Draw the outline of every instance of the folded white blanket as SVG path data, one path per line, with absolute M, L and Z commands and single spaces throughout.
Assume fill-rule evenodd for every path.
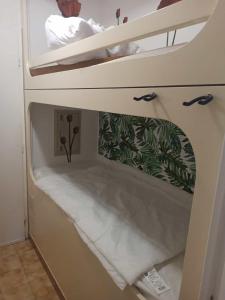
M 98 250 L 95 245 L 87 236 L 76 223 L 74 223 L 75 227 L 81 238 L 91 251 L 99 260 L 105 269 L 111 277 L 115 283 L 119 288 L 123 290 L 126 287 L 127 283 L 126 281 L 110 263 L 107 259 L 107 258 L 102 255 Z
M 105 31 L 105 28 L 91 19 L 87 21 L 79 17 L 75 17 L 65 18 L 61 16 L 57 15 L 52 15 L 46 20 L 45 27 L 46 35 L 48 47 L 51 49 L 56 49 L 91 36 L 98 33 Z M 72 64 L 77 62 L 110 56 L 124 56 L 134 54 L 140 52 L 140 49 L 137 44 L 133 43 L 125 43 L 127 44 L 117 46 L 110 49 L 101 50 L 70 58 L 59 62 L 59 63 L 64 64 Z
M 159 180 L 148 176 L 142 177 L 142 181 L 128 172 L 118 168 L 110 167 L 99 162 L 95 165 L 81 167 L 73 170 L 63 169 L 55 170 L 43 168 L 36 173 L 38 186 L 53 198 L 57 204 L 70 215 L 74 222 L 107 260 L 128 284 L 133 284 L 140 275 L 154 266 L 175 256 L 184 250 L 188 230 L 191 200 L 192 196 Z

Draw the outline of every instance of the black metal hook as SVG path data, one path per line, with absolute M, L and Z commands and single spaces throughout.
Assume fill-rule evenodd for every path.
M 202 105 L 206 105 L 211 102 L 214 98 L 214 96 L 210 94 L 207 95 L 198 97 L 188 102 L 183 102 L 183 105 L 186 106 L 190 106 L 197 102 L 198 102 L 198 104 Z
M 136 97 L 132 98 L 136 101 L 140 101 L 142 100 L 148 102 L 149 102 L 155 99 L 156 97 L 157 99 L 157 94 L 153 92 L 152 94 L 148 94 L 141 97 Z

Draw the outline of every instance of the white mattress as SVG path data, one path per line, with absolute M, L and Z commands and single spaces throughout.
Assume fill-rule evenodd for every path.
M 143 277 L 135 283 L 135 285 L 140 291 L 146 299 L 151 300 L 155 299 L 164 300 L 177 300 L 179 299 L 181 283 L 182 281 L 182 273 L 184 257 L 184 254 L 181 254 L 164 264 L 160 266 L 156 266 L 157 271 L 160 276 L 166 283 L 170 288 L 169 290 L 159 295 L 158 295 L 154 289 L 151 285 L 146 285 L 145 280 L 144 282 Z
M 84 241 L 101 262 L 118 286 L 123 289 L 128 284 L 135 284 L 147 292 L 140 279 L 145 272 L 152 269 L 156 265 L 164 263 L 159 272 L 164 273 L 166 282 L 177 290 L 172 278 L 181 277 L 181 271 L 177 272 L 177 268 L 172 267 L 175 261 L 166 263 L 170 259 L 176 256 L 184 250 L 188 228 L 192 196 L 162 181 L 129 168 L 123 167 L 116 163 L 104 163 L 95 161 L 91 163 L 81 162 L 73 166 L 50 168 L 45 167 L 35 170 L 36 184 L 50 196 L 72 219 L 76 228 Z M 158 299 L 170 299 L 167 291 L 167 298 L 162 295 Z M 176 275 L 168 277 L 167 271 Z M 155 294 L 150 288 L 149 294 Z

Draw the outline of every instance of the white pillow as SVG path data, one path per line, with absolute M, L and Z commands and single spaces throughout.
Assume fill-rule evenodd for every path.
M 118 56 L 127 56 L 139 53 L 141 52 L 141 48 L 136 43 L 132 42 L 128 43 L 127 43 L 115 46 L 112 48 L 108 49 L 109 56 L 113 57 Z
M 138 44 L 134 42 L 130 42 L 128 43 L 124 43 L 120 45 L 115 46 L 111 48 L 107 49 L 107 52 L 110 57 L 123 56 L 127 56 L 139 53 L 142 51 Z M 116 26 L 111 26 L 106 29 L 109 30 L 115 27 Z
M 95 34 L 100 33 L 104 31 L 105 31 L 104 25 L 103 27 L 101 24 L 97 23 L 92 19 L 90 19 L 89 18 L 88 23 L 92 28 Z
M 97 24 L 92 20 L 87 21 L 79 17 L 75 17 L 65 18 L 61 16 L 57 15 L 52 15 L 46 20 L 45 27 L 48 47 L 51 49 L 56 49 L 77 41 L 79 41 L 83 39 L 93 35 L 104 30 L 105 29 L 101 29 L 101 26 Z M 81 61 L 90 60 L 95 58 L 99 58 L 107 56 L 106 52 L 105 50 L 99 51 L 82 55 L 61 61 L 58 63 L 65 64 L 71 64 L 76 63 Z

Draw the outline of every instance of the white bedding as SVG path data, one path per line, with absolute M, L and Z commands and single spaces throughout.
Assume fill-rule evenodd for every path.
M 57 15 L 50 15 L 46 21 L 45 26 L 46 35 L 48 47 L 51 49 L 56 49 L 91 36 L 98 33 L 105 31 L 104 27 L 97 23 L 92 19 L 88 20 L 78 17 L 65 18 L 61 16 Z M 81 55 L 64 60 L 59 62 L 62 64 L 73 64 L 82 61 L 89 60 L 97 58 L 101 58 L 109 56 L 126 56 L 141 52 L 139 46 L 135 43 L 127 43 L 125 44 L 116 46 L 112 48 L 93 52 Z
M 92 20 L 87 21 L 79 17 L 75 17 L 65 18 L 61 16 L 57 15 L 52 15 L 46 20 L 45 27 L 46 35 L 48 47 L 51 49 L 56 49 L 67 45 L 74 42 L 79 41 L 95 34 L 103 31 L 103 28 L 97 24 Z M 98 51 L 93 53 L 89 53 L 82 55 L 64 60 L 59 63 L 64 64 L 71 64 L 76 63 L 80 61 L 89 60 L 96 58 L 101 58 L 107 56 L 107 52 L 104 50 Z
M 166 263 L 161 266 L 157 266 L 156 268 L 160 276 L 166 283 L 170 288 L 171 289 L 159 295 L 156 292 L 153 287 L 152 287 L 148 284 L 147 286 L 145 282 L 141 277 L 135 284 L 135 285 L 141 292 L 145 298 L 151 300 L 155 299 L 162 300 L 177 300 L 179 299 L 181 283 L 182 281 L 182 272 L 183 268 L 184 254 L 181 254 L 176 257 L 170 261 Z
M 157 179 L 143 174 L 119 167 L 115 164 L 105 164 L 101 162 L 88 163 L 80 163 L 73 167 L 56 168 L 52 169 L 45 167 L 35 171 L 36 184 L 50 196 L 73 220 L 75 225 L 84 241 L 100 260 L 119 287 L 123 288 L 128 284 L 134 284 L 141 275 L 156 265 L 166 261 L 184 250 L 188 228 L 191 203 L 192 196 Z
M 151 284 L 146 284 L 143 274 L 134 284 L 134 285 L 142 294 L 147 300 L 178 300 L 179 298 L 182 279 L 183 262 L 184 258 L 184 254 L 183 253 L 166 262 L 165 261 L 162 265 L 154 266 L 160 276 L 166 283 L 170 288 L 169 290 L 159 295 Z M 120 289 L 124 289 L 127 284 L 123 278 L 107 260 L 98 250 L 95 246 L 82 231 L 78 226 L 75 226 L 81 238 L 89 248 L 97 257 Z

